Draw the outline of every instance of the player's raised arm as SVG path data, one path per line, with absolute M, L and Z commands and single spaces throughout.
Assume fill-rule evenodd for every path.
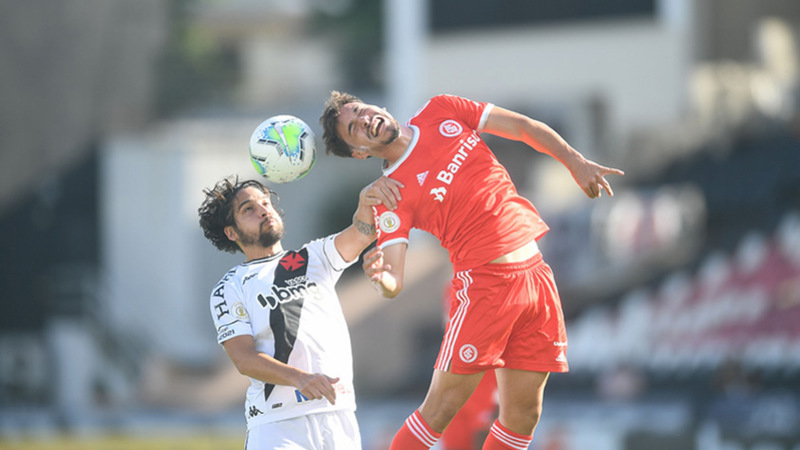
M 338 251 L 345 261 L 353 261 L 376 237 L 372 206 L 384 204 L 388 209 L 395 209 L 401 197 L 400 189 L 404 186 L 399 181 L 385 177 L 381 177 L 362 189 L 359 196 L 359 203 L 353 218 L 353 224 L 336 236 L 334 243 Z
M 570 172 L 578 185 L 589 198 L 595 198 L 600 197 L 603 190 L 613 197 L 613 191 L 605 176 L 610 174 L 617 175 L 625 175 L 622 170 L 603 166 L 587 159 L 579 152 L 571 146 L 554 130 L 546 124 L 521 114 L 499 107 L 495 106 L 490 113 L 483 131 L 492 134 L 509 139 L 523 142 L 538 151 L 549 155 L 563 164 Z

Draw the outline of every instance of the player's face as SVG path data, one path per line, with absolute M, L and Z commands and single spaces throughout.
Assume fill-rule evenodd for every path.
M 282 239 L 284 234 L 284 226 L 280 214 L 274 207 L 269 196 L 255 188 L 247 187 L 238 192 L 234 204 L 234 227 L 240 246 L 245 247 L 257 245 L 266 248 L 272 247 Z
M 390 144 L 396 140 L 400 133 L 400 124 L 385 109 L 359 102 L 345 104 L 339 112 L 337 130 L 341 138 L 349 145 L 358 150 L 367 150 Z

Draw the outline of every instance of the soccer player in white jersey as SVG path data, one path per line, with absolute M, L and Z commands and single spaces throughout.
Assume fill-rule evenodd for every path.
M 239 182 L 236 178 L 224 178 L 211 189 L 203 190 L 206 197 L 199 209 L 200 223 L 205 235 L 221 251 L 244 253 L 245 261 L 228 271 L 212 290 L 210 306 L 218 340 L 239 372 L 252 379 L 246 395 L 245 413 L 247 422 L 246 450 L 289 449 L 361 449 L 361 438 L 355 415 L 351 345 L 349 333 L 334 286 L 342 273 L 375 238 L 371 207 L 384 203 L 396 205 L 396 182 L 383 177 L 362 189 L 352 224 L 340 232 L 308 243 L 298 250 L 284 250 L 281 243 L 285 230 L 281 212 L 272 204 L 276 195 L 260 182 L 252 180 Z

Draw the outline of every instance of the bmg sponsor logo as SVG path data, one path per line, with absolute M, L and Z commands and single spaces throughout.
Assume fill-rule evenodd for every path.
M 257 299 L 263 308 L 269 308 L 274 310 L 279 304 L 298 300 L 303 298 L 307 299 L 320 300 L 322 297 L 322 291 L 316 283 L 307 279 L 304 275 L 301 280 L 295 283 L 295 279 L 286 281 L 288 286 L 281 286 L 273 285 L 268 296 L 261 293 L 258 294 Z

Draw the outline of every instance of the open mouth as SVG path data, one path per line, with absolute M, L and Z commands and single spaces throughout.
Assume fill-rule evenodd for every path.
M 384 125 L 384 121 L 382 118 L 378 117 L 374 117 L 370 128 L 370 133 L 372 137 L 377 137 L 380 133 L 382 130 Z

